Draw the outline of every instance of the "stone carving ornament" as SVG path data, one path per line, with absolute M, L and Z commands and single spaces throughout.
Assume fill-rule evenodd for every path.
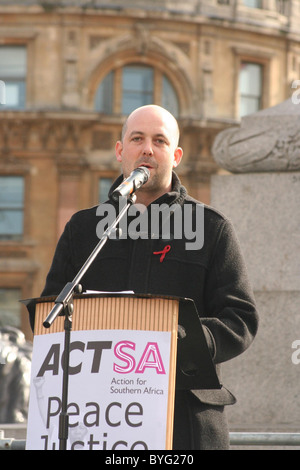
M 218 165 L 227 170 L 234 173 L 266 172 L 279 171 L 294 171 L 300 169 L 300 104 L 295 103 L 291 98 L 278 105 L 264 110 L 251 115 L 243 117 L 239 128 L 230 128 L 220 132 L 215 139 L 212 149 L 213 156 Z

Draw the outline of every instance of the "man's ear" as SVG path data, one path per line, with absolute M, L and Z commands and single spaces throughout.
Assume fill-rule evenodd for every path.
M 121 141 L 117 141 L 116 144 L 115 149 L 115 153 L 116 157 L 119 162 L 122 162 L 122 155 L 123 145 Z
M 181 147 L 177 147 L 174 153 L 174 157 L 173 168 L 177 167 L 179 164 L 181 160 L 183 155 L 183 151 Z

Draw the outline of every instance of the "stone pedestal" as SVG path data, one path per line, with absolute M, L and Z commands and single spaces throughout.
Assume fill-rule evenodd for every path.
M 211 205 L 223 212 L 232 220 L 242 247 L 260 313 L 260 327 L 253 344 L 244 354 L 223 365 L 223 383 L 230 388 L 237 398 L 237 404 L 227 408 L 231 431 L 299 432 L 300 414 L 300 364 L 293 363 L 292 356 L 296 351 L 292 346 L 295 341 L 300 339 L 300 171 L 293 172 L 253 173 L 229 175 L 217 175 L 212 178 L 212 196 Z

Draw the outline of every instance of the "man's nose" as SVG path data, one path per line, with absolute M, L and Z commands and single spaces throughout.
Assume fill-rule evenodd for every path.
M 152 140 L 148 139 L 146 139 L 144 143 L 143 152 L 143 154 L 147 156 L 151 156 L 153 155 L 153 151 Z

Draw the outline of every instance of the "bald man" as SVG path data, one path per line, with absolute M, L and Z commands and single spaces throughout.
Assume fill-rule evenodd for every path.
M 111 195 L 114 189 L 139 166 L 146 166 L 150 173 L 149 179 L 136 193 L 137 203 L 149 221 L 149 215 L 154 206 L 173 208 L 166 212 L 171 228 L 167 238 L 161 227 L 151 227 L 132 236 L 130 230 L 123 236 L 110 239 L 81 281 L 84 289 L 119 292 L 129 290 L 142 294 L 168 295 L 193 299 L 201 320 L 210 352 L 219 375 L 220 364 L 242 353 L 252 342 L 258 328 L 258 316 L 244 261 L 234 229 L 226 216 L 208 206 L 204 206 L 203 218 L 197 218 L 200 203 L 188 195 L 174 170 L 180 163 L 183 153 L 179 143 L 179 128 L 176 120 L 168 111 L 158 106 L 149 105 L 137 109 L 128 118 L 123 127 L 122 139 L 116 143 L 115 152 L 123 172 L 113 184 L 105 204 L 118 210 L 118 204 L 112 200 Z M 224 406 L 235 404 L 235 397 L 223 386 L 217 390 L 176 390 L 175 405 L 173 450 L 220 450 L 229 448 L 229 434 Z M 57 295 L 68 281 L 73 279 L 99 241 L 99 206 L 75 213 L 67 224 L 58 244 L 42 295 Z M 179 227 L 174 208 L 182 214 L 192 214 L 193 230 L 188 232 Z M 197 238 L 203 230 L 204 242 L 191 244 L 190 234 Z M 183 228 L 187 228 L 184 218 Z M 164 257 L 156 255 L 163 252 Z

